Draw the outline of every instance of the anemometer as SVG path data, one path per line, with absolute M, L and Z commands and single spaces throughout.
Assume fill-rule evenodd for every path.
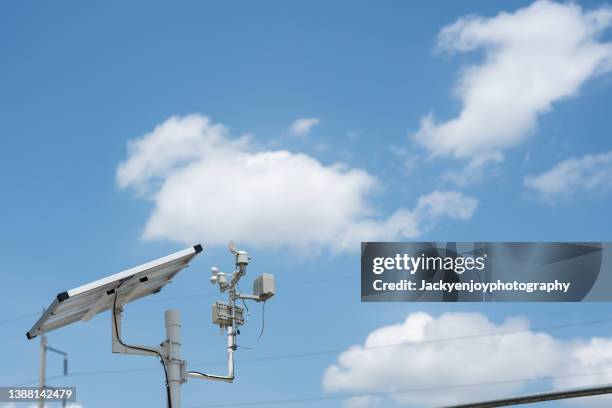
M 247 267 L 251 259 L 246 252 L 237 249 L 234 242 L 230 240 L 229 249 L 235 258 L 235 270 L 230 273 L 221 272 L 217 267 L 211 268 L 210 282 L 218 287 L 221 293 L 228 293 L 227 301 L 217 301 L 212 306 L 212 322 L 227 333 L 227 375 L 208 374 L 195 371 L 187 371 L 187 362 L 181 358 L 181 326 L 180 311 L 172 309 L 165 311 L 166 339 L 158 346 L 147 346 L 127 344 L 121 339 L 121 324 L 124 305 L 132 301 L 158 292 L 197 255 L 204 250 L 200 244 L 79 287 L 59 293 L 43 314 L 26 334 L 29 339 L 78 321 L 87 321 L 97 314 L 111 309 L 112 352 L 117 353 L 155 356 L 161 359 L 166 379 L 167 401 L 168 408 L 179 408 L 181 403 L 180 386 L 190 378 L 195 378 L 229 382 L 234 381 L 234 353 L 238 347 L 236 339 L 240 328 L 245 322 L 243 308 L 235 303 L 239 300 L 264 302 L 275 294 L 274 276 L 270 274 L 262 274 L 253 281 L 253 294 L 239 293 L 238 282 L 247 274 Z

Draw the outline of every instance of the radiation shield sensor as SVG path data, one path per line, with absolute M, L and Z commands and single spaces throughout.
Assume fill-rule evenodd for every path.
M 265 301 L 271 297 L 275 294 L 275 285 L 274 276 L 271 274 L 263 274 L 254 280 L 253 285 L 253 295 L 261 301 Z

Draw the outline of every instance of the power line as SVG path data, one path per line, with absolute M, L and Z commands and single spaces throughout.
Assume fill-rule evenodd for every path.
M 524 395 L 516 397 L 505 398 L 480 402 L 474 402 L 465 404 L 449 406 L 443 408 L 491 408 L 531 403 L 582 397 L 608 394 L 612 393 L 612 384 L 607 384 L 585 388 L 540 393 Z
M 555 330 L 574 327 L 607 323 L 611 322 L 612 318 L 597 320 L 565 323 L 554 325 L 540 326 L 532 328 L 519 329 L 469 335 L 426 340 L 415 342 L 403 342 L 394 344 L 386 345 L 363 347 L 362 350 L 374 350 L 410 346 L 417 346 L 445 342 L 469 340 L 472 339 L 507 335 L 531 331 L 538 331 Z M 312 357 L 338 354 L 346 351 L 346 347 L 340 348 L 316 351 L 275 355 L 240 359 L 240 363 L 256 363 L 260 362 Z M 91 376 L 113 374 L 117 374 L 152 371 L 158 369 L 158 367 L 145 367 L 141 368 L 112 370 L 101 370 L 69 373 L 69 377 Z M 197 362 L 189 365 L 194 368 L 201 367 L 219 365 L 225 365 L 226 361 L 219 361 Z M 24 385 L 37 381 L 35 380 L 24 382 L 18 385 Z M 61 377 L 50 377 L 50 379 Z
M 8 318 L 8 319 L 0 321 L 0 326 L 3 325 L 11 323 L 28 318 L 34 316 L 40 315 L 40 311 L 37 312 L 33 312 Z
M 57 375 L 46 377 L 51 380 L 61 378 L 75 377 L 90 376 L 103 375 L 126 374 L 140 372 L 155 371 L 159 369 L 159 367 L 145 367 L 141 368 L 126 369 L 100 370 L 92 371 L 76 372 L 72 372 L 66 375 Z M 15 387 L 19 387 L 28 385 L 36 382 L 37 380 L 32 380 L 24 381 L 20 383 L 15 385 Z
M 398 390 L 378 391 L 359 393 L 347 393 L 335 395 L 292 398 L 234 402 L 216 404 L 196 405 L 192 405 L 185 408 L 221 408 L 266 405 L 293 404 L 317 402 L 332 400 L 337 400 L 358 397 L 399 395 L 422 392 L 440 391 L 456 389 L 495 385 L 518 383 L 530 381 L 540 381 L 580 377 L 595 375 L 611 374 L 612 371 L 600 372 L 579 373 L 562 375 L 515 379 L 484 382 L 456 384 L 450 385 L 430 387 L 422 387 Z M 460 407 L 473 407 L 469 403 Z M 601 387 L 611 384 L 602 384 Z
M 554 325 L 542 326 L 531 328 L 519 329 L 469 335 L 449 337 L 418 341 L 409 341 L 392 344 L 375 346 L 365 346 L 360 349 L 364 350 L 373 350 L 400 347 L 409 346 L 415 346 L 431 344 L 454 341 L 471 340 L 471 339 L 514 334 L 533 331 L 555 330 L 573 327 L 608 323 L 612 321 L 612 318 L 598 320 L 566 323 Z M 241 360 L 241 362 L 254 362 L 276 360 L 311 357 L 324 355 L 337 354 L 346 351 L 346 347 L 340 348 L 317 351 L 287 354 L 274 356 L 268 356 L 249 358 Z M 198 362 L 193 365 L 199 365 L 208 364 L 206 365 L 220 364 L 219 362 Z
M 306 286 L 307 285 L 318 284 L 326 282 L 331 282 L 343 280 L 354 277 L 356 275 L 354 274 L 339 276 L 314 280 L 300 281 L 296 282 L 280 283 L 275 286 L 280 288 L 285 287 Z M 170 297 L 162 297 L 155 299 L 150 300 L 150 302 L 162 302 L 176 300 L 180 300 L 192 298 L 196 298 L 200 299 L 204 296 L 210 296 L 218 294 L 216 291 L 206 291 L 208 292 L 203 292 L 185 295 L 176 296 Z
M 349 275 L 345 275 L 334 277 L 315 280 L 311 280 L 294 282 L 290 282 L 283 284 L 282 283 L 277 285 L 279 287 L 289 287 L 302 286 L 316 284 L 323 282 L 330 282 L 344 280 L 355 276 L 355 274 L 351 274 Z M 200 299 L 205 296 L 210 296 L 215 295 L 218 292 L 210 291 L 208 292 L 202 292 L 176 296 L 161 297 L 149 300 L 152 303 L 160 303 L 178 300 L 182 300 L 196 298 Z M 40 311 L 19 315 L 17 315 L 0 321 L 0 326 L 12 323 L 32 317 L 40 315 Z

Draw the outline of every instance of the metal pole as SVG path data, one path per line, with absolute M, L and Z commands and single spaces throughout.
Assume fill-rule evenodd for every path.
M 41 391 L 45 389 L 46 365 L 47 338 L 45 335 L 42 335 L 40 339 L 40 355 L 39 382 Z M 38 402 L 38 408 L 44 408 L 44 399 L 40 398 Z
M 170 389 L 170 396 L 171 408 L 180 408 L 181 400 L 182 370 L 181 349 L 181 324 L 180 311 L 173 309 L 165 310 L 165 325 L 167 337 L 165 355 L 168 380 L 168 385 Z

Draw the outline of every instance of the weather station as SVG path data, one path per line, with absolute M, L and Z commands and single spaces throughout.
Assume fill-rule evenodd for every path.
M 25 335 L 30 339 L 76 322 L 89 320 L 94 316 L 107 310 L 111 310 L 112 353 L 131 354 L 157 357 L 161 360 L 165 375 L 168 408 L 179 408 L 181 404 L 181 387 L 190 378 L 221 381 L 232 383 L 235 377 L 234 366 L 234 354 L 238 348 L 237 337 L 240 333 L 239 328 L 245 323 L 243 307 L 237 305 L 237 301 L 247 301 L 265 302 L 275 294 L 274 276 L 270 274 L 262 274 L 253 281 L 253 294 L 240 293 L 238 283 L 247 274 L 247 267 L 251 259 L 245 251 L 238 250 L 232 240 L 228 247 L 235 259 L 235 270 L 230 273 L 221 272 L 215 267 L 211 268 L 212 274 L 210 278 L 211 283 L 217 286 L 222 294 L 227 294 L 227 301 L 216 301 L 212 306 L 212 322 L 227 333 L 227 373 L 223 375 L 189 371 L 187 362 L 181 357 L 181 319 L 179 310 L 171 309 L 165 311 L 165 319 L 166 339 L 158 346 L 128 344 L 121 338 L 122 318 L 125 305 L 133 301 L 159 292 L 204 249 L 200 244 L 79 287 L 59 293 L 42 315 Z

